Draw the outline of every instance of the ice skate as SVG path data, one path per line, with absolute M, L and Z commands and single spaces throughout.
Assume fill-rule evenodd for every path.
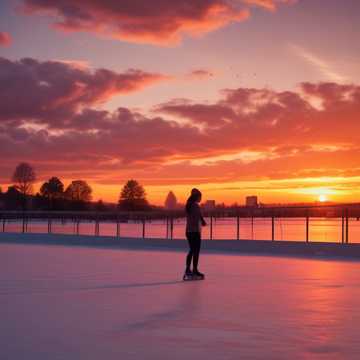
M 185 281 L 192 280 L 193 278 L 193 272 L 191 270 L 187 269 L 184 274 L 183 276 L 183 280 Z

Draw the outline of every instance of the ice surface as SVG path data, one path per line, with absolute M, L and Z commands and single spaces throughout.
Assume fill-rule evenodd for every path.
M 112 359 L 299 359 L 358 359 L 360 348 L 359 339 L 360 312 L 359 308 L 360 290 L 360 268 L 358 262 L 215 254 L 202 254 L 200 268 L 208 276 L 205 281 L 181 282 L 185 254 L 178 252 L 108 249 L 36 245 L 0 245 L 0 358 L 5 360 Z

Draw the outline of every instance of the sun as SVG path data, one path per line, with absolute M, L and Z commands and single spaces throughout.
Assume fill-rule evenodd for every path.
M 326 202 L 327 200 L 327 199 L 326 195 L 322 194 L 320 196 L 319 194 L 318 200 L 321 202 Z

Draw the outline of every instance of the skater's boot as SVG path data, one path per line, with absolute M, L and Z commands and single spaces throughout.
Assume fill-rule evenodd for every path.
M 196 269 L 196 270 L 193 271 L 193 276 L 196 278 L 204 279 L 205 277 L 205 275 L 204 274 L 200 272 Z
M 185 271 L 183 278 L 185 280 L 187 280 L 192 279 L 193 275 L 193 271 L 192 273 L 191 269 L 187 268 Z

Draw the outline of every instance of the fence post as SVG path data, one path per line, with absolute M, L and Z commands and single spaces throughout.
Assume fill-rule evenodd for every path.
M 344 227 L 345 223 L 344 212 L 343 210 L 342 217 L 342 228 L 341 239 L 341 243 L 344 244 L 344 235 L 345 225 Z
M 95 223 L 95 236 L 99 236 L 99 220 L 98 216 L 96 216 Z
M 214 239 L 213 238 L 213 217 L 214 216 L 210 215 L 210 240 Z
M 272 241 L 275 241 L 275 218 L 276 217 L 272 216 Z
M 142 237 L 144 240 L 145 236 L 145 225 L 146 223 L 145 219 L 142 219 Z
M 49 215 L 48 218 L 48 233 L 51 233 L 51 219 Z
M 2 232 L 5 232 L 5 226 L 6 220 L 4 217 L 2 227 Z
M 116 229 L 116 236 L 119 237 L 120 237 L 120 228 L 119 219 L 117 216 Z
M 306 218 L 306 242 L 309 242 L 309 216 L 307 213 Z
M 173 217 L 171 217 L 170 220 L 170 233 L 171 241 L 173 238 L 173 225 L 174 227 L 173 222 Z
M 169 239 L 169 219 L 170 218 L 166 217 L 166 239 Z
M 348 245 L 349 242 L 349 220 L 348 209 L 346 209 L 346 214 L 345 231 L 345 240 Z
M 237 217 L 237 240 L 240 240 L 240 218 L 238 214 Z
M 76 220 L 76 235 L 79 235 L 79 231 L 80 219 Z
M 22 224 L 22 233 L 25 233 L 26 232 L 25 225 L 25 216 L 23 213 Z
M 254 217 L 252 212 L 251 217 L 251 226 L 252 240 L 254 240 Z

